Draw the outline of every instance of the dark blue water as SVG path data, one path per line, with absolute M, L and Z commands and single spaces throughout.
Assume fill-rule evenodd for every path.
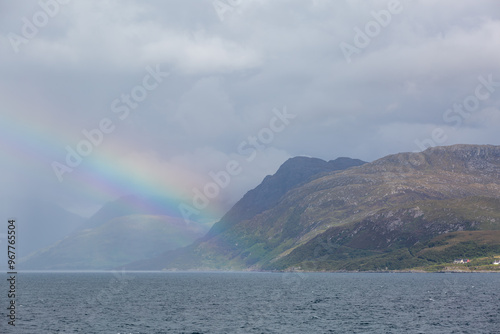
M 500 333 L 500 274 L 325 274 L 232 273 L 22 273 L 17 276 L 16 328 L 7 325 L 7 283 L 5 278 L 0 285 L 0 333 L 38 334 L 45 333 L 262 333 Z

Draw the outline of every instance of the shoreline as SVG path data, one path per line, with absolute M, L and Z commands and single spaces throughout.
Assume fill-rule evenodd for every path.
M 217 269 L 204 268 L 200 269 L 185 270 L 179 269 L 145 270 L 137 270 L 107 269 L 101 270 L 19 270 L 17 274 L 42 273 L 79 273 L 83 274 L 88 273 L 157 273 L 284 273 L 282 274 L 291 273 L 362 273 L 378 273 L 382 274 L 387 273 L 417 274 L 424 273 L 462 273 L 466 274 L 471 273 L 500 273 L 500 270 L 473 270 L 453 269 L 451 268 L 442 270 L 430 271 L 422 269 L 383 270 L 372 270 L 366 271 L 354 270 L 312 271 L 292 269 L 288 270 L 269 270 L 247 269 L 239 269 L 235 270 L 227 269 Z M 4 271 L 4 275 L 8 272 Z

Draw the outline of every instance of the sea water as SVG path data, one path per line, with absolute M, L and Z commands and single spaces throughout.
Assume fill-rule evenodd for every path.
M 8 275 L 0 285 L 0 333 L 40 334 L 45 333 L 107 333 L 111 334 L 146 333 L 369 333 L 500 333 L 500 275 L 484 273 L 469 274 L 331 273 L 233 273 L 223 272 L 191 273 L 175 272 L 164 273 L 112 272 L 106 273 L 18 273 L 16 285 L 16 313 L 15 327 L 8 324 Z

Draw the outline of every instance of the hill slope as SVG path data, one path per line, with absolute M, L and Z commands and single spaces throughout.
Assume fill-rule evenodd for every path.
M 83 224 L 73 233 L 47 247 L 36 252 L 24 258 L 20 265 L 21 269 L 38 270 L 85 270 L 112 269 L 121 265 L 144 258 L 156 256 L 166 251 L 186 246 L 205 235 L 207 230 L 203 225 L 192 223 L 186 223 L 182 218 L 169 216 L 168 208 L 144 205 L 148 199 L 140 200 L 128 196 L 109 203 Z
M 326 173 L 342 170 L 352 167 L 362 165 L 367 163 L 358 159 L 354 159 L 342 157 L 327 162 L 321 159 L 304 157 L 296 157 L 288 160 L 282 165 L 274 175 L 268 176 L 254 189 L 246 193 L 242 199 L 235 204 L 221 220 L 214 225 L 208 235 L 210 237 L 220 233 L 236 223 L 253 217 L 275 206 L 282 197 L 290 190 L 300 186 Z
M 20 259 L 41 248 L 46 247 L 75 231 L 86 219 L 67 211 L 51 202 L 32 198 L 0 198 L 0 211 L 8 218 L 14 218 L 17 223 L 17 230 L 19 237 L 16 243 L 18 247 L 16 256 Z M 0 231 L 0 246 L 6 248 L 7 242 L 6 230 Z M 6 263 L 1 262 L 0 269 L 6 268 Z
M 134 264 L 130 268 L 171 269 L 284 269 L 297 268 L 312 270 L 349 270 L 402 269 L 425 265 L 429 262 L 411 253 L 417 245 L 424 245 L 440 235 L 456 231 L 475 230 L 500 230 L 500 146 L 456 145 L 432 148 L 420 153 L 404 153 L 392 155 L 358 167 L 318 175 L 290 189 L 271 205 L 245 211 L 233 210 L 244 214 L 231 214 L 230 224 L 224 221 L 202 240 L 186 248 L 169 253 L 149 261 Z

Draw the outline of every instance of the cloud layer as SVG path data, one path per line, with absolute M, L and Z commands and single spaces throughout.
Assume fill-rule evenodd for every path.
M 448 145 L 456 143 L 499 144 L 500 72 L 500 20 L 497 1 L 328 1 L 324 0 L 234 1 L 70 1 L 43 0 L 0 3 L 0 73 L 1 121 L 0 182 L 5 196 L 36 196 L 51 200 L 73 211 L 87 215 L 108 200 L 130 193 L 152 189 L 175 194 L 189 202 L 194 190 L 212 181 L 209 173 L 224 170 L 229 161 L 238 161 L 243 169 L 211 202 L 214 219 L 291 156 L 306 155 L 329 159 L 346 156 L 370 161 L 391 153 L 420 150 L 423 145 Z M 65 164 L 68 146 L 75 150 L 86 137 L 82 131 L 97 129 L 103 119 L 109 119 L 114 127 L 71 172 L 65 172 L 60 183 L 51 164 L 55 161 Z M 283 130 L 260 140 L 275 115 L 272 110 L 285 108 L 295 116 Z M 489 95 L 461 115 L 454 106 L 463 103 L 489 75 L 492 83 L 480 91 Z M 152 68 L 168 73 L 153 90 L 141 89 Z M 117 99 L 130 110 L 123 119 L 113 103 Z M 341 44 L 357 48 L 347 59 Z M 248 162 L 252 146 L 257 154 Z M 396 6 L 398 11 L 386 16 Z M 246 141 L 247 151 L 240 149 Z

